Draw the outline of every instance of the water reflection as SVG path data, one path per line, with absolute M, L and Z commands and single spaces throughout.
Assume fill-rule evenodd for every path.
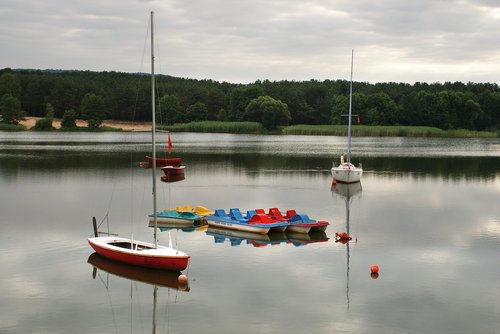
M 94 280 L 98 277 L 105 287 L 109 298 L 111 298 L 110 291 L 110 285 L 109 274 L 130 280 L 131 284 L 136 282 L 145 283 L 153 286 L 153 296 L 151 318 L 152 334 L 156 333 L 157 329 L 157 319 L 158 287 L 186 292 L 190 290 L 189 283 L 186 278 L 181 272 L 151 269 L 129 265 L 113 261 L 105 258 L 96 253 L 92 253 L 89 257 L 87 262 L 93 266 L 92 276 Z M 135 291 L 131 285 L 129 293 L 132 301 L 134 297 L 140 299 L 138 291 Z M 116 332 L 122 332 L 117 328 L 122 324 L 117 324 L 114 312 L 112 312 L 115 329 Z M 105 279 L 97 272 L 100 270 L 107 274 Z M 130 325 L 132 329 L 134 321 L 131 312 Z M 113 303 L 110 299 L 110 305 L 113 309 Z
M 179 283 L 179 277 L 182 273 L 175 271 L 157 270 L 129 265 L 107 259 L 108 258 L 103 257 L 96 253 L 92 253 L 86 261 L 94 267 L 92 276 L 95 280 L 97 273 L 97 268 L 107 273 L 120 277 L 135 281 L 149 284 L 157 286 L 170 288 L 182 291 L 189 291 L 189 283 L 185 282 Z
M 351 201 L 355 198 L 361 198 L 362 188 L 361 182 L 348 184 L 340 183 L 333 185 L 331 189 L 333 194 L 343 199 L 345 203 L 345 212 L 346 232 L 349 237 L 350 235 L 350 209 Z M 350 239 L 338 239 L 337 241 L 343 244 L 345 244 L 346 248 L 346 303 L 348 310 L 350 306 L 349 291 L 350 269 Z
M 256 248 L 245 239 L 235 248 L 226 235 L 224 244 L 214 244 L 214 236 L 192 228 L 185 232 L 166 226 L 182 249 L 191 254 L 189 294 L 174 287 L 158 288 L 159 319 L 167 321 L 166 333 L 233 333 L 237 328 L 245 332 L 381 333 L 494 333 L 499 327 L 498 306 L 500 267 L 496 265 L 500 239 L 500 189 L 498 141 L 463 142 L 364 138 L 358 147 L 365 150 L 360 157 L 367 172 L 363 175 L 362 192 L 352 191 L 339 184 L 332 190 L 329 170 L 337 145 L 345 148 L 343 141 L 332 138 L 284 138 L 253 136 L 193 136 L 186 134 L 176 138 L 176 147 L 189 169 L 189 177 L 181 182 L 158 184 L 161 209 L 194 203 L 209 207 L 269 207 L 294 208 L 331 223 L 320 241 L 283 236 L 274 247 L 269 240 L 253 240 L 268 246 Z M 2 267 L 0 332 L 108 333 L 149 331 L 152 317 L 152 285 L 96 269 L 96 279 L 91 279 L 87 258 L 92 251 L 84 239 L 91 234 L 91 216 L 101 217 L 108 211 L 113 232 L 144 240 L 151 237 L 147 216 L 151 211 L 151 174 L 135 166 L 149 150 L 148 145 L 125 140 L 127 135 L 110 135 L 101 143 L 87 135 L 77 135 L 79 142 L 71 142 L 71 136 L 39 135 L 29 145 L 16 133 L 7 145 L 0 137 L 0 260 Z M 354 240 L 347 244 L 333 243 L 334 232 L 349 231 Z M 370 278 L 371 264 L 380 264 L 381 276 L 376 281 Z M 160 233 L 158 237 L 166 239 L 168 233 Z M 101 279 L 107 283 L 108 289 L 103 288 Z M 297 300 L 308 307 L 298 307 Z
M 212 236 L 214 243 L 221 244 L 227 241 L 229 242 L 231 246 L 239 246 L 243 243 L 255 247 L 263 247 L 269 245 L 280 245 L 291 244 L 297 247 L 303 246 L 314 243 L 325 242 L 329 240 L 325 232 L 304 233 L 284 232 L 274 232 L 266 234 L 260 234 L 226 229 L 209 226 L 205 233 L 209 236 Z
M 177 134 L 176 139 L 176 153 L 181 156 L 185 165 L 195 174 L 201 167 L 209 173 L 216 173 L 221 169 L 239 170 L 254 178 L 264 173 L 327 173 L 331 166 L 331 159 L 339 149 L 339 139 L 335 137 L 273 136 L 244 136 L 213 134 Z M 7 178 L 26 170 L 48 173 L 57 173 L 65 169 L 70 169 L 74 172 L 81 172 L 126 169 L 138 164 L 150 150 L 147 135 L 134 133 L 98 134 L 78 134 L 74 136 L 66 134 L 12 134 L 7 136 L 0 132 L 0 176 Z M 459 178 L 472 179 L 477 178 L 491 180 L 498 176 L 500 161 L 500 144 L 498 139 L 443 139 L 421 138 L 358 138 L 360 151 L 357 157 L 368 173 L 426 176 L 455 179 Z M 158 144 L 161 149 L 166 143 Z

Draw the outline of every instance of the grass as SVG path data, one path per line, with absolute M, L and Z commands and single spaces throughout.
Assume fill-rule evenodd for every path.
M 272 131 L 268 131 L 259 122 L 232 122 L 210 121 L 201 121 L 183 124 L 177 124 L 169 126 L 158 126 L 158 129 L 167 130 L 173 132 L 227 133 L 242 134 L 268 134 L 303 135 L 326 136 L 347 136 L 347 125 L 294 125 L 285 127 Z M 353 136 L 380 137 L 432 137 L 455 138 L 500 138 L 500 131 L 475 131 L 463 129 L 443 130 L 435 127 L 415 126 L 383 126 L 353 125 Z M 79 127 L 71 129 L 61 129 L 58 131 L 93 132 L 123 131 L 121 128 L 106 126 L 102 126 L 96 129 L 85 127 Z M 8 124 L 0 123 L 0 131 L 22 131 L 27 129 L 22 125 Z
M 26 130 L 26 127 L 20 124 L 12 124 L 0 123 L 0 131 L 22 131 Z
M 265 130 L 260 123 L 256 122 L 231 122 L 209 121 L 201 121 L 197 122 L 193 122 L 184 124 L 176 124 L 172 126 L 158 126 L 159 129 L 167 130 L 173 132 L 192 132 L 215 133 L 224 133 L 247 134 L 260 134 L 265 133 Z
M 474 131 L 462 129 L 450 130 L 444 130 L 432 127 L 416 126 L 380 126 L 354 125 L 352 129 L 352 136 L 385 137 L 435 137 L 458 138 L 495 138 L 500 137 L 500 131 Z M 283 128 L 283 134 L 294 135 L 318 135 L 343 136 L 347 136 L 347 126 L 343 125 L 294 125 Z

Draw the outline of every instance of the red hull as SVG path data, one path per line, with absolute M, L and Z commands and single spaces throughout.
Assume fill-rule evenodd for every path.
M 189 257 L 161 257 L 148 255 L 130 254 L 129 253 L 111 250 L 89 242 L 93 249 L 99 254 L 109 259 L 125 263 L 144 267 L 160 269 L 173 270 L 181 271 L 187 268 L 189 260 Z
M 178 167 L 182 164 L 182 159 L 180 158 L 158 158 L 157 156 L 156 161 L 156 167 L 160 167 L 171 166 Z M 153 166 L 153 158 L 150 156 L 146 156 L 147 168 L 152 168 Z
M 161 177 L 161 181 L 164 182 L 169 183 L 181 181 L 185 179 L 185 175 L 183 174 L 180 174 L 176 175 L 162 175 Z
M 162 168 L 163 173 L 168 176 L 180 175 L 184 175 L 185 166 L 167 166 L 164 168 Z
M 161 180 L 164 182 L 173 182 L 180 181 L 185 179 L 185 175 L 184 170 L 185 172 L 185 166 L 177 166 L 179 167 L 173 166 L 167 166 L 162 168 L 163 173 L 165 174 L 161 176 Z

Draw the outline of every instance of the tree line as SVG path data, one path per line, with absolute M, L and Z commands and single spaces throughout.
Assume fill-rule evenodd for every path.
M 345 124 L 349 97 L 349 80 L 259 81 L 249 84 L 242 84 L 171 77 L 166 75 L 156 75 L 157 100 L 157 121 L 162 124 L 172 124 L 206 120 L 229 121 L 256 121 L 271 129 L 281 125 L 308 124 Z M 136 121 L 151 121 L 150 75 L 138 73 L 43 70 L 15 70 L 7 68 L 0 70 L 0 121 L 5 122 L 14 122 L 23 115 L 45 117 L 50 110 L 50 117 L 63 118 L 66 113 L 68 117 L 87 119 L 97 126 L 105 119 Z M 381 83 L 353 82 L 353 112 L 364 125 L 394 125 L 429 126 L 445 129 L 500 130 L 500 87 L 495 83 L 465 83 L 457 82 L 408 84 L 395 82 Z

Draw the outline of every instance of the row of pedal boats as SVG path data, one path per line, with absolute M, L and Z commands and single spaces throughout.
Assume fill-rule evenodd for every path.
M 249 210 L 243 213 L 239 208 L 232 208 L 227 212 L 223 209 L 218 209 L 211 211 L 203 207 L 199 206 L 194 208 L 188 207 L 179 207 L 175 209 L 167 209 L 161 212 L 156 212 L 156 217 L 157 223 L 163 223 L 183 225 L 188 226 L 194 224 L 203 224 L 207 223 L 210 226 L 258 234 L 266 234 L 276 232 L 290 232 L 299 233 L 324 232 L 329 224 L 327 221 L 320 221 L 312 219 L 306 214 L 298 213 L 294 210 L 289 210 L 282 212 L 277 208 L 270 208 L 267 213 L 262 209 Z M 151 225 L 154 221 L 154 215 L 149 215 Z

